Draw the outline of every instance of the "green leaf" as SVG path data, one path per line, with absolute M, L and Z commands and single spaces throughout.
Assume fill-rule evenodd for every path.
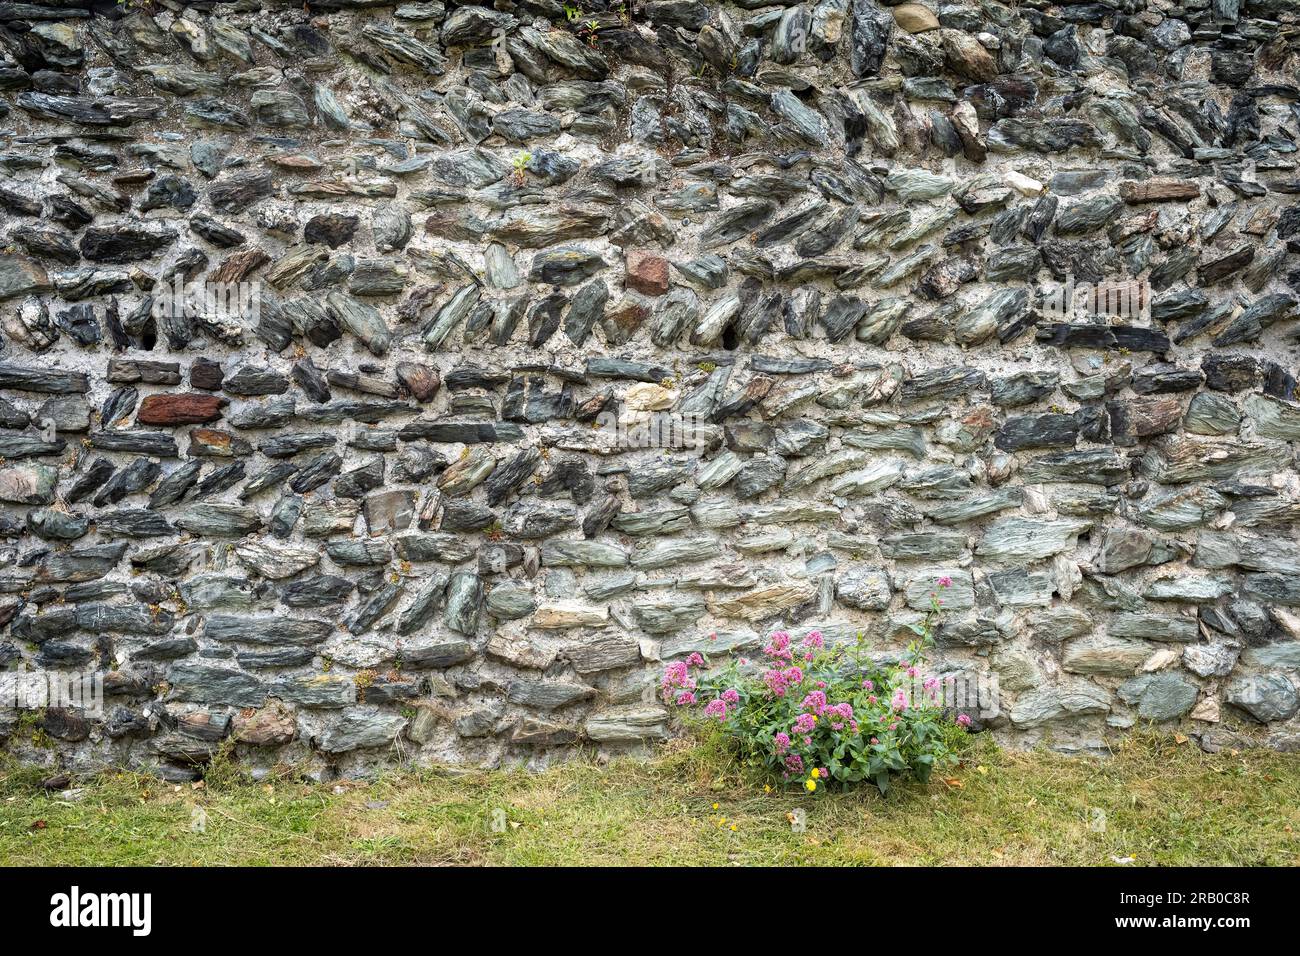
M 934 763 L 934 757 L 928 754 L 924 754 L 917 757 L 913 763 L 912 768 L 917 780 L 923 783 L 927 783 L 930 778 Z

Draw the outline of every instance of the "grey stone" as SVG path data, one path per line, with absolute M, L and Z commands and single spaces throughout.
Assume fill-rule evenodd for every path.
M 452 574 L 447 589 L 446 604 L 444 614 L 444 622 L 446 626 L 460 634 L 471 635 L 477 630 L 479 614 L 483 599 L 483 586 L 481 578 L 473 572 L 462 571 Z
M 1008 715 L 1013 725 L 1023 728 L 1035 728 L 1045 724 L 1067 719 L 1107 713 L 1110 709 L 1109 694 L 1103 689 L 1085 681 L 1076 681 L 1044 686 L 1021 694 L 1012 706 Z
M 1192 642 L 1198 640 L 1199 632 L 1195 618 L 1182 617 L 1140 612 L 1125 612 L 1114 615 L 1109 621 L 1108 632 L 1112 637 L 1137 638 L 1169 642 Z
M 1195 644 L 1184 647 L 1182 657 L 1183 666 L 1200 677 L 1224 677 L 1229 675 L 1239 659 L 1239 648 L 1229 644 L 1217 643 Z
M 320 608 L 342 603 L 348 599 L 355 587 L 352 581 L 344 577 L 332 575 L 317 575 L 312 577 L 300 579 L 283 586 L 280 592 L 280 600 L 287 606 L 297 608 Z
M 236 669 L 205 663 L 201 661 L 177 661 L 170 666 L 168 676 L 171 692 L 177 699 L 207 704 L 224 705 L 236 707 L 262 707 L 266 701 L 267 689 L 261 681 Z
M 1171 672 L 1141 675 L 1122 684 L 1118 690 L 1119 697 L 1127 703 L 1136 705 L 1139 718 L 1159 723 L 1176 720 L 1186 715 L 1194 706 L 1199 694 L 1197 685 L 1180 674 Z
M 1228 579 L 1205 576 L 1180 575 L 1176 577 L 1163 578 L 1153 582 L 1142 595 L 1149 600 L 1164 600 L 1195 604 L 1212 603 L 1234 591 L 1232 584 Z
M 334 629 L 331 621 L 300 618 L 270 617 L 221 614 L 207 615 L 204 631 L 207 637 L 215 641 L 255 644 L 304 646 L 318 644 L 326 639 Z
M 847 569 L 837 576 L 835 584 L 835 599 L 841 603 L 858 610 L 884 610 L 888 608 L 892 597 L 892 590 L 888 576 L 883 569 L 852 567 Z
M 543 711 L 551 711 L 591 697 L 595 695 L 594 688 L 584 685 L 562 681 L 548 680 L 533 681 L 520 679 L 509 682 L 506 688 L 507 700 L 515 704 L 531 707 Z
M 1228 685 L 1225 691 L 1225 701 L 1243 711 L 1260 723 L 1268 723 L 1288 719 L 1300 711 L 1300 697 L 1289 679 L 1279 673 L 1268 673 L 1239 678 Z
M 289 578 L 316 565 L 320 560 L 320 552 L 314 548 L 301 548 L 295 545 L 282 545 L 272 541 L 243 541 L 234 548 L 235 557 L 262 576 L 274 580 Z
M 407 718 L 396 714 L 386 713 L 373 706 L 360 706 L 346 710 L 339 718 L 332 721 L 317 738 L 317 746 L 326 753 L 343 753 L 359 749 L 383 747 L 391 745 L 407 726 Z
M 1070 641 L 1065 645 L 1061 666 L 1065 671 L 1086 675 L 1131 676 L 1154 652 L 1154 647 L 1143 640 L 1110 636 L 1090 635 Z
M 658 706 L 628 705 L 602 711 L 589 717 L 584 726 L 585 735 L 590 739 L 599 742 L 627 742 L 665 739 L 668 735 L 667 723 L 668 712 Z
M 975 550 L 976 555 L 996 560 L 1017 561 L 1047 558 L 1073 547 L 1078 535 L 1092 526 L 1087 521 L 1049 520 L 1009 517 L 996 520 L 982 536 Z
M 343 677 L 322 674 L 316 675 L 281 678 L 269 684 L 268 689 L 270 695 L 289 704 L 311 709 L 340 709 L 356 704 L 357 688 L 353 681 Z

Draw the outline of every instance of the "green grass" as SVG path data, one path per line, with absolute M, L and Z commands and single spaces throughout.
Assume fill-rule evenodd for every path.
M 73 783 L 84 790 L 76 801 L 41 791 L 33 770 L 0 766 L 0 863 L 109 865 L 644 864 L 1112 865 L 1131 856 L 1138 865 L 1297 865 L 1300 857 L 1300 756 L 1258 751 L 1207 755 L 1189 743 L 1148 736 L 1130 741 L 1108 758 L 1066 757 L 1046 752 L 1017 753 L 980 744 L 959 767 L 926 787 L 907 784 L 883 798 L 873 791 L 807 794 L 788 789 L 764 792 L 762 784 L 737 770 L 715 744 L 678 742 L 649 763 L 620 759 L 605 766 L 575 761 L 542 773 L 406 771 L 369 781 L 322 785 L 283 778 L 272 784 L 241 783 L 236 773 L 222 772 L 220 784 L 175 786 L 137 775 L 107 774 Z M 806 831 L 794 832 L 787 814 L 805 812 Z M 207 813 L 204 832 L 191 828 L 195 807 Z

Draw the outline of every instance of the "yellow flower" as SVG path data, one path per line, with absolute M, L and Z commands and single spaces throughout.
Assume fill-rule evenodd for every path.
M 815 780 L 820 778 L 820 770 L 817 768 L 813 768 L 810 773 L 810 777 Z
M 719 809 L 719 804 L 715 802 L 712 806 L 712 809 L 717 810 Z
M 736 832 L 739 830 L 738 829 L 737 825 L 733 824 L 729 827 L 732 832 Z
M 817 789 L 817 784 L 814 779 L 810 779 L 805 782 L 806 787 L 809 792 L 813 792 Z

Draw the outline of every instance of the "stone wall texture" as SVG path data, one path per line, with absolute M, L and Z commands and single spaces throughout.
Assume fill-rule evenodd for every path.
M 0 741 L 19 758 L 71 770 L 114 764 L 188 780 L 227 738 L 252 767 L 291 763 L 328 776 L 401 760 L 537 764 L 578 747 L 637 750 L 672 733 L 655 688 L 663 662 L 699 651 L 751 650 L 777 625 L 850 641 L 861 630 L 884 656 L 903 646 L 940 576 L 952 578 L 934 657 L 941 673 L 998 679 L 975 724 L 1013 742 L 1090 750 L 1149 721 L 1182 731 L 1204 746 L 1300 746 L 1300 404 L 1296 404 L 1300 0 L 917 3 L 501 0 L 493 7 L 431 2 L 0 2 L 0 689 L 47 674 L 102 673 L 103 712 L 0 703 Z M 1125 315 L 1051 311 L 1046 296 L 1065 283 L 1144 278 L 1150 295 Z M 251 283 L 253 309 L 163 308 L 179 283 Z M 642 447 L 647 422 L 688 424 L 696 444 Z

